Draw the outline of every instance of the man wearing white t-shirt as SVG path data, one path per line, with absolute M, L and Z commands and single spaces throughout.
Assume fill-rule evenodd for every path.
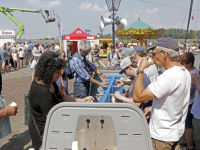
M 191 78 L 190 74 L 186 68 L 179 64 L 178 59 L 178 43 L 171 38 L 162 37 L 155 42 L 155 44 L 151 45 L 150 48 L 153 48 L 153 62 L 148 62 L 148 56 L 142 59 L 140 63 L 134 89 L 134 93 L 133 98 L 135 102 L 144 102 L 153 99 L 153 103 L 152 108 L 147 108 L 143 111 L 148 117 L 151 112 L 151 114 L 149 126 L 154 150 L 174 150 L 177 144 L 179 139 L 183 134 L 185 126 L 185 121 L 189 103 L 190 95 Z M 143 84 L 143 72 L 145 68 L 155 63 L 158 67 L 164 67 L 165 71 L 159 76 L 155 82 L 151 83 L 148 87 L 144 89 Z

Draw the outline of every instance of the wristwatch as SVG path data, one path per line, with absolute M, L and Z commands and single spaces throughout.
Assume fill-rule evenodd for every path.
M 100 73 L 100 77 L 102 74 L 104 73 Z
M 139 70 L 139 68 L 136 72 L 137 75 L 140 73 L 144 74 L 142 73 L 144 72 Z

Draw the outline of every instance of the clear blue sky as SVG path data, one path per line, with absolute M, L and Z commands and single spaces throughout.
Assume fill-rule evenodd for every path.
M 100 19 L 101 15 L 107 17 L 111 14 L 108 11 L 105 0 L 44 0 L 1 0 L 0 5 L 6 7 L 16 8 L 37 10 L 42 9 L 43 11 L 47 9 L 54 9 L 54 12 L 61 18 L 63 30 L 63 34 L 68 34 L 74 31 L 78 27 L 83 30 L 87 29 L 91 30 L 91 34 L 95 35 L 101 31 L 99 31 L 100 23 Z M 190 0 L 122 0 L 117 15 L 122 18 L 122 17 L 126 18 L 129 25 L 138 19 L 138 15 L 141 15 L 141 20 L 155 28 L 181 28 L 186 29 L 186 24 L 188 19 Z M 18 12 L 16 11 L 12 14 L 23 23 L 25 27 L 25 32 L 30 34 L 28 35 L 23 34 L 22 38 L 42 38 L 47 37 L 50 32 L 50 37 L 55 37 L 59 35 L 57 30 L 56 23 L 50 23 L 46 24 L 40 14 L 37 14 L 25 12 Z M 193 9 L 195 9 L 192 13 L 195 19 L 192 21 L 191 19 L 190 29 L 196 30 L 196 24 L 199 30 L 200 15 L 198 15 L 198 11 L 194 11 L 200 8 L 200 4 L 199 0 L 194 2 Z M 18 29 L 16 25 L 11 22 L 2 12 L 0 15 L 0 29 Z M 107 34 L 112 32 L 112 27 L 113 26 L 109 25 L 105 27 L 103 34 Z

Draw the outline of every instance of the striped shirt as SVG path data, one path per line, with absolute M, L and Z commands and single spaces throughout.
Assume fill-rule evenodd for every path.
M 84 57 L 79 54 L 82 59 L 81 61 L 78 57 L 73 57 L 70 61 L 70 67 L 72 72 L 75 72 L 74 76 L 75 78 L 74 77 L 74 82 L 79 82 L 86 83 L 91 77 L 88 72 L 86 68 L 85 63 L 83 61 Z M 92 70 L 90 71 L 94 71 L 96 68 L 97 67 L 86 58 L 87 63 L 88 67 Z M 78 54 L 77 52 L 76 54 Z
M 11 134 L 12 130 L 11 132 L 10 118 L 8 117 L 3 117 L 5 118 L 0 118 L 0 139 L 4 138 L 5 137 L 10 134 Z M 7 104 L 3 96 L 0 94 L 0 110 L 1 110 L 5 108 Z

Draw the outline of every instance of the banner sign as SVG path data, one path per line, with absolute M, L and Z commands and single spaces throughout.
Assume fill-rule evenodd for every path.
M 16 35 L 15 32 L 15 30 L 0 30 L 0 35 Z
M 56 19 L 56 23 L 58 30 L 59 38 L 60 44 L 62 47 L 62 27 L 61 20 L 59 16 L 55 14 Z

